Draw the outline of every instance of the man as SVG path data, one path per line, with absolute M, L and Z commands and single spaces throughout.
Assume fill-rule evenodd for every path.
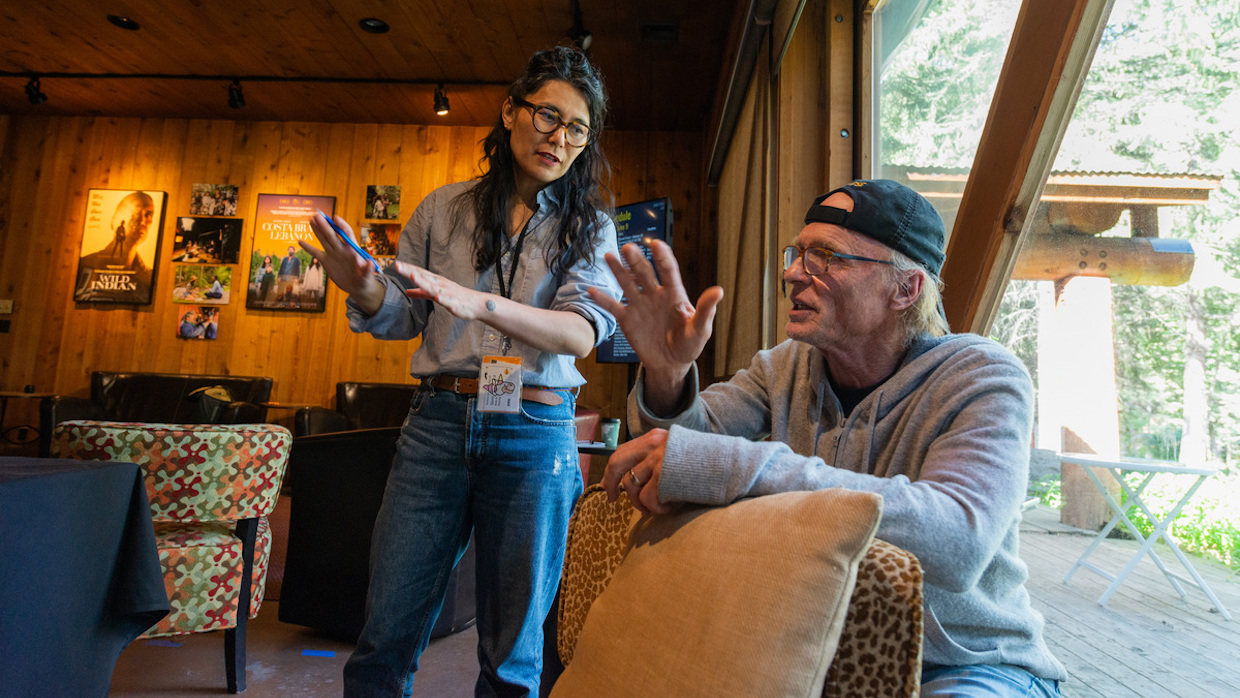
M 925 632 L 922 696 L 1020 695 L 1057 696 L 1066 672 L 1043 643 L 1041 615 L 1032 609 L 1024 584 L 1028 570 L 1017 554 L 1020 506 L 1026 492 L 1032 413 L 1032 385 L 1023 364 L 995 342 L 973 335 L 950 335 L 940 311 L 938 277 L 944 258 L 944 227 L 927 200 L 896 181 L 855 181 L 816 199 L 794 244 L 784 251 L 784 281 L 792 303 L 786 328 L 789 340 L 754 357 L 749 367 L 727 381 L 700 391 L 694 361 L 706 342 L 722 289 L 704 291 L 695 309 L 688 301 L 669 247 L 656 242 L 652 251 L 662 284 L 634 244 L 622 249 L 628 268 L 612 255 L 607 259 L 627 295 L 628 307 L 593 296 L 616 317 L 643 364 L 629 403 L 629 428 L 640 436 L 621 446 L 607 464 L 603 482 L 611 497 L 627 494 L 643 512 L 665 513 L 675 501 L 721 506 L 743 497 L 838 486 L 882 494 L 885 512 L 877 536 L 917 555 L 924 569 Z
M 292 302 L 294 298 L 293 289 L 300 277 L 300 261 L 295 255 L 295 248 L 290 245 L 287 251 L 287 256 L 281 260 L 278 272 L 277 299 L 283 302 Z
M 178 337 L 189 339 L 194 339 L 203 337 L 204 329 L 201 323 L 201 317 L 192 309 L 186 311 L 182 317 L 178 332 Z

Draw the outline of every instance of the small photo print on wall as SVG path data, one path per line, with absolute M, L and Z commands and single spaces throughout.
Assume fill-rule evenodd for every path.
M 74 294 L 74 301 L 144 304 L 151 302 L 154 273 L 157 266 L 167 193 L 158 191 L 90 189 L 87 194 L 87 207 Z
M 326 277 L 322 266 L 297 244 L 302 238 L 314 242 L 314 235 L 309 222 L 317 209 L 329 216 L 333 215 L 335 197 L 325 196 L 259 194 L 254 226 L 254 240 L 247 286 L 246 307 L 250 309 L 288 310 L 321 312 L 325 310 Z
M 239 260 L 242 232 L 242 218 L 231 218 L 177 217 L 173 251 L 173 261 L 221 264 L 236 264 Z
M 361 246 L 375 258 L 394 258 L 396 254 L 397 244 L 402 227 L 398 224 L 373 224 L 360 225 Z
M 174 265 L 173 303 L 190 303 L 220 305 L 225 305 L 230 302 L 232 267 L 225 266 L 191 265 Z
M 367 219 L 386 220 L 394 220 L 400 217 L 400 186 L 374 185 L 368 185 L 367 190 L 365 215 Z
M 217 339 L 220 310 L 217 308 L 202 306 L 184 308 L 178 312 L 178 318 L 177 337 L 183 339 L 201 339 L 212 340 Z
M 235 216 L 237 212 L 237 206 L 239 190 L 238 185 L 197 183 L 192 185 L 190 215 L 219 216 Z

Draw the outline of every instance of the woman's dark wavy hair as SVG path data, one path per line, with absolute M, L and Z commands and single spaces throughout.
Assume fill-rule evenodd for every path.
M 607 181 L 610 177 L 610 167 L 598 141 L 607 111 L 605 90 L 600 75 L 579 50 L 563 46 L 535 53 L 523 73 L 510 86 L 508 96 L 523 99 L 550 81 L 557 80 L 570 84 L 582 94 L 587 104 L 593 135 L 564 176 L 549 185 L 561 208 L 560 222 L 556 237 L 558 252 L 550 267 L 553 273 L 563 271 L 584 259 L 591 263 L 603 229 L 603 220 L 599 211 L 610 212 L 611 204 Z M 480 161 L 484 171 L 475 187 L 464 193 L 457 203 L 472 206 L 478 224 L 474 234 L 476 270 L 483 271 L 493 266 L 502 249 L 501 242 L 507 228 L 509 205 L 516 193 L 515 162 L 508 132 L 501 119 L 483 141 L 484 154 Z

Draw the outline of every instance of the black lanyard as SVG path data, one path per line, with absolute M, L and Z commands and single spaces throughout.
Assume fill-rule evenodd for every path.
M 501 264 L 502 255 L 496 255 L 496 272 L 500 288 L 500 295 L 507 299 L 511 299 L 516 272 L 520 262 L 520 255 L 523 248 L 523 244 L 533 219 L 537 213 L 538 208 L 536 207 L 523 227 L 513 251 L 513 261 L 510 270 L 506 288 Z

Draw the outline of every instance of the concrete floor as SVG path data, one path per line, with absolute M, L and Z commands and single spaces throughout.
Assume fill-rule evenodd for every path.
M 248 684 L 244 696 L 255 698 L 341 696 L 341 671 L 354 645 L 327 637 L 305 627 L 278 622 L 278 602 L 265 601 L 257 618 L 247 625 Z M 200 696 L 227 694 L 224 666 L 224 637 L 222 632 L 136 641 L 123 651 L 115 667 L 109 695 L 116 698 Z M 432 641 L 422 657 L 413 696 L 429 698 L 471 698 L 478 671 L 476 652 L 477 634 L 472 626 L 464 631 Z

